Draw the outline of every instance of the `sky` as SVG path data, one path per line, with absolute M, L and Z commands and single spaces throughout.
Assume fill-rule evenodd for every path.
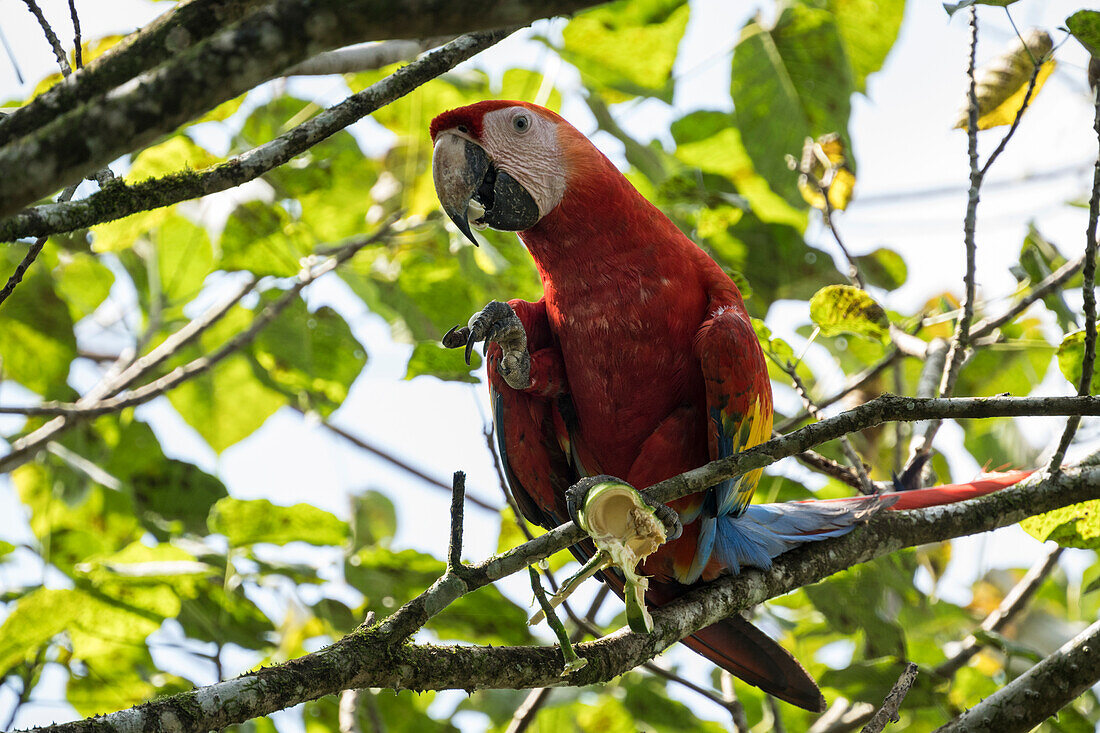
M 902 253 L 909 267 L 909 281 L 886 300 L 887 307 L 909 311 L 945 289 L 961 293 L 963 265 L 962 228 L 967 170 L 965 133 L 950 128 L 964 97 L 968 31 L 965 12 L 950 20 L 938 2 L 910 1 L 902 33 L 881 72 L 870 77 L 867 94 L 854 97 L 851 130 L 858 167 L 857 195 L 850 208 L 837 218 L 846 243 L 857 255 L 886 245 Z M 307 501 L 346 517 L 350 495 L 371 487 L 383 490 L 396 500 L 400 525 L 394 544 L 442 555 L 446 544 L 449 495 L 336 440 L 289 409 L 278 412 L 253 436 L 217 456 L 162 398 L 137 410 L 155 428 L 167 452 L 218 473 L 235 497 L 271 499 L 282 504 Z M 990 174 L 979 212 L 979 297 L 994 301 L 1010 295 L 1016 286 L 1007 266 L 1014 263 L 1029 220 L 1068 255 L 1083 248 L 1086 211 L 1066 204 L 1086 197 L 1096 149 L 1082 50 L 1071 38 L 1058 55 L 1062 62 L 1024 118 L 1015 139 Z M 332 304 L 347 318 L 360 341 L 369 347 L 370 361 L 334 421 L 446 482 L 453 470 L 467 471 L 469 491 L 496 505 L 502 502 L 482 430 L 487 412 L 483 389 L 425 378 L 403 381 L 410 345 L 392 341 L 387 325 L 332 276 L 309 289 L 310 305 Z M 729 108 L 730 51 L 743 24 L 758 10 L 771 15 L 772 3 L 696 0 L 676 66 L 677 92 L 672 106 L 652 100 L 615 107 L 618 122 L 642 141 L 667 134 L 668 123 L 690 110 Z M 956 542 L 954 558 L 940 595 L 966 603 L 971 582 L 988 567 L 1027 567 L 1039 553 L 1039 544 L 1016 527 Z M 20 85 L 9 62 L 0 56 L 0 100 L 25 97 L 39 78 L 56 70 L 54 59 L 22 0 L 0 0 L 0 27 L 27 81 Z M 579 79 L 526 31 L 465 64 L 497 73 L 519 64 L 553 75 L 564 94 L 563 115 L 588 134 L 596 125 L 577 94 Z M 170 6 L 141 0 L 78 0 L 85 39 L 135 29 Z M 1083 3 L 1079 0 L 1023 0 L 1011 7 L 1019 28 L 1039 25 L 1051 31 L 1057 44 L 1065 35 L 1053 30 Z M 495 552 L 499 519 L 475 508 L 467 511 L 466 557 L 477 560 Z M 979 62 L 998 53 L 1015 36 L 1001 8 L 982 8 Z M 30 533 L 9 481 L 0 478 L 0 540 L 29 541 Z M 792 329 L 806 321 L 805 303 L 782 302 L 769 312 L 768 325 L 798 348 L 803 341 Z M 961 452 L 962 430 L 948 424 L 936 442 L 949 457 L 956 479 L 975 474 L 980 468 Z M 337 103 L 347 91 L 338 79 L 291 80 L 293 93 Z M 17 722 L 20 726 L 72 715 L 57 686 L 55 697 L 25 708 Z M 806 353 L 827 394 L 844 381 L 819 346 Z M 368 119 L 352 128 L 366 151 L 385 149 L 389 134 Z M 1034 418 L 1024 423 L 1029 440 L 1042 446 L 1062 427 L 1061 419 Z M 66 2 L 47 0 L 41 3 L 65 44 L 72 44 Z M 707 669 L 686 652 L 675 651 L 662 658 L 679 663 L 697 680 L 704 680 Z M 505 580 L 503 589 L 525 606 L 531 596 L 525 580 Z M 1055 368 L 1038 390 L 1046 395 L 1071 391 Z M 74 368 L 70 381 L 81 390 L 90 387 L 97 375 L 85 364 Z M 811 223 L 808 241 L 830 253 L 836 248 L 818 223 Z M 0 569 L 0 586 L 40 572 L 36 567 Z M 622 163 L 621 144 L 600 132 L 592 137 L 615 161 Z M 725 712 L 691 699 L 692 706 L 706 716 L 724 720 Z M 983 158 L 1001 137 L 999 131 L 980 134 Z M 1078 572 L 1086 555 L 1070 552 L 1062 562 Z M 439 696 L 439 711 L 461 698 L 458 692 Z M 562 20 L 538 26 L 548 36 L 560 32 Z M 458 719 L 468 731 L 480 728 L 476 715 Z M 806 476 L 796 465 L 777 468 L 791 476 Z M 1026 180 L 1053 171 L 1068 171 L 1049 179 Z M 0 692 L 0 717 L 11 697 Z M 242 669 L 253 662 L 243 654 L 237 661 Z M 844 662 L 845 649 L 838 649 L 835 662 Z M 111 295 L 125 303 L 126 292 Z

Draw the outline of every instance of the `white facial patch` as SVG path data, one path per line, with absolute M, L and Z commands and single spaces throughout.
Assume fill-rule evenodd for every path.
M 531 195 L 539 209 L 540 218 L 554 209 L 561 200 L 565 190 L 566 181 L 556 124 L 527 108 L 517 106 L 493 111 L 486 114 L 483 119 L 481 142 L 499 170 L 507 172 Z

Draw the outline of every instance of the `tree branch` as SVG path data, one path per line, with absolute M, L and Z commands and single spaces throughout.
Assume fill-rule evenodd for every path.
M 596 4 L 593 0 L 554 0 L 537 4 L 522 0 L 454 0 L 444 3 L 427 0 L 276 0 L 116 90 L 91 100 L 0 149 L 0 168 L 9 174 L 0 179 L 0 216 L 7 215 L 56 189 L 80 179 L 122 155 L 149 143 L 225 101 L 239 95 L 296 63 L 327 50 L 365 41 L 389 38 L 422 37 L 528 23 L 536 19 L 571 12 Z
M 948 724 L 938 729 L 936 733 L 973 733 L 979 731 L 994 733 L 1012 733 L 1029 731 L 1100 680 L 1100 621 L 1097 621 L 1058 650 L 1004 687 Z
M 425 620 L 452 600 L 441 597 L 441 587 L 458 579 L 443 578 L 424 594 L 407 604 L 379 626 L 358 629 L 324 650 L 232 680 L 180 694 L 117 713 L 44 729 L 54 731 L 151 731 L 169 724 L 176 730 L 208 730 L 239 722 L 348 688 L 437 689 L 520 688 L 561 685 L 561 653 L 557 647 L 502 647 L 407 645 L 410 617 Z M 645 636 L 624 628 L 604 638 L 575 647 L 589 664 L 569 676 L 568 685 L 595 684 L 612 678 L 651 658 L 683 637 L 728 615 L 897 549 L 1006 526 L 1034 514 L 1097 497 L 1100 467 L 1071 468 L 1052 478 L 1029 479 L 1016 486 L 976 500 L 911 512 L 883 512 L 864 526 L 843 537 L 807 545 L 778 557 L 770 571 L 747 570 L 739 575 L 722 577 L 653 612 L 654 632 Z M 460 583 L 463 593 L 523 568 L 564 536 L 565 526 L 505 554 L 468 568 L 470 578 Z
M 353 73 L 377 69 L 397 62 L 413 60 L 422 53 L 451 41 L 454 37 L 442 37 L 419 40 L 393 40 L 357 45 L 326 52 L 306 60 L 283 71 L 282 76 L 309 75 L 323 75 Z
M 1039 562 L 1034 565 L 1004 598 L 997 608 L 984 619 L 978 628 L 984 632 L 999 632 L 1023 610 L 1043 582 L 1054 568 L 1063 551 L 1063 547 L 1057 546 L 1052 550 Z M 948 678 L 952 676 L 961 668 L 982 648 L 983 643 L 972 633 L 962 643 L 960 649 L 947 660 L 935 668 L 934 673 L 939 676 Z
M 108 187 L 82 200 L 63 205 L 51 204 L 30 208 L 0 221 L 0 241 L 65 232 L 222 191 L 254 179 L 293 158 L 324 139 L 356 122 L 503 39 L 511 33 L 511 28 L 468 34 L 410 64 L 265 144 L 211 167 L 196 171 L 184 171 L 164 178 L 154 178 L 129 185 L 117 179 Z
M 916 679 L 918 671 L 917 665 L 909 662 L 899 679 L 885 699 L 883 705 L 875 714 L 863 729 L 861 733 L 881 733 L 888 722 L 899 722 L 898 710 Z

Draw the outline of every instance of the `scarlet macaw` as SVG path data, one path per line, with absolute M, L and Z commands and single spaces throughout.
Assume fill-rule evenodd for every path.
M 640 489 L 769 439 L 772 428 L 772 395 L 765 360 L 738 289 L 722 269 L 639 192 L 589 140 L 556 113 L 533 104 L 512 101 L 486 101 L 442 113 L 431 124 L 436 189 L 446 214 L 477 245 L 469 225 L 516 231 L 534 258 L 545 293 L 538 302 L 489 303 L 464 329 L 444 341 L 451 346 L 487 341 L 487 366 L 498 448 L 516 501 L 527 519 L 550 529 L 568 518 L 565 490 L 585 475 L 612 474 Z M 767 569 L 775 556 L 799 544 L 847 533 L 881 498 L 753 506 L 749 504 L 761 472 L 757 470 L 671 503 L 682 523 L 682 534 L 645 559 L 640 570 L 651 577 L 647 600 L 657 606 L 679 596 L 692 586 L 748 565 Z M 824 701 L 814 681 L 788 652 L 737 614 L 696 633 L 684 643 L 733 674 L 777 697 L 810 710 L 824 710 Z M 911 508 L 975 497 L 1019 480 L 1017 476 L 969 485 L 905 492 L 892 508 Z

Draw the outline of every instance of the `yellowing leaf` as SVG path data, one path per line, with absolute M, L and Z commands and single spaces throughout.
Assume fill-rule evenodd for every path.
M 843 140 L 836 132 L 820 137 L 815 141 L 808 138 L 803 150 L 798 189 L 803 199 L 812 206 L 819 209 L 825 209 L 825 197 L 821 191 L 827 192 L 829 204 L 834 210 L 845 210 L 852 197 L 856 180 L 855 176 L 848 164 Z
M 810 315 L 815 324 L 819 327 L 824 335 L 829 336 L 845 333 L 852 333 L 873 338 L 886 338 L 889 332 L 889 321 L 883 308 L 867 292 L 855 287 L 846 285 L 832 285 L 819 290 L 810 301 Z
M 977 69 L 975 73 L 978 108 L 978 130 L 984 130 L 1013 123 L 1027 95 L 1028 83 L 1034 69 L 1033 58 L 1042 63 L 1031 96 L 1032 102 L 1038 94 L 1047 78 L 1053 70 L 1055 62 L 1051 59 L 1044 61 L 1051 53 L 1053 45 L 1050 35 L 1044 31 L 1034 29 L 1024 36 L 1024 44 L 1017 38 L 1003 54 Z M 963 104 L 954 126 L 958 129 L 968 129 L 968 104 Z
M 1019 525 L 1026 531 L 1040 541 L 1052 540 L 1065 547 L 1100 550 L 1100 500 L 1093 500 L 1059 509 L 1023 520 Z

